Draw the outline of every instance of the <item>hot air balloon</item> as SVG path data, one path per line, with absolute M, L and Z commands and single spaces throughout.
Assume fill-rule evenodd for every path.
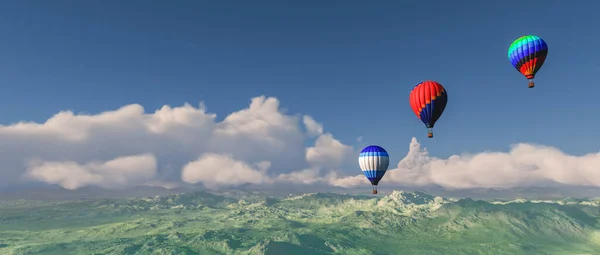
M 372 194 L 377 194 L 377 186 L 379 182 L 387 171 L 389 164 L 389 157 L 387 151 L 381 147 L 376 145 L 372 145 L 364 148 L 359 155 L 359 159 L 358 160 L 360 167 L 364 174 L 373 186 Z
M 411 92 L 409 98 L 410 104 L 413 111 L 417 116 L 425 125 L 428 129 L 428 137 L 433 138 L 433 132 L 432 130 L 436 122 L 440 117 L 445 109 L 447 102 L 447 93 L 444 87 L 435 81 L 427 80 L 416 85 Z
M 528 36 L 523 36 L 515 40 L 510 46 L 508 50 L 508 57 L 512 65 L 529 80 L 528 88 L 533 88 L 535 84 L 533 80 L 536 74 L 542 66 L 546 59 L 548 51 L 548 47 L 545 41 L 540 37 L 532 35 L 526 35 Z

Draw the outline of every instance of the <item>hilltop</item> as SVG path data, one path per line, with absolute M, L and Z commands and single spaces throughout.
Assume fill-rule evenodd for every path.
M 417 192 L 394 191 L 387 195 L 374 196 L 327 193 L 294 194 L 284 197 L 271 197 L 259 192 L 238 192 L 219 193 L 198 192 L 129 199 L 100 199 L 85 201 L 38 202 L 27 200 L 14 200 L 0 203 L 0 243 L 0 254 L 267 254 L 517 254 L 592 254 L 600 249 L 600 199 L 586 199 L 490 201 L 448 198 Z

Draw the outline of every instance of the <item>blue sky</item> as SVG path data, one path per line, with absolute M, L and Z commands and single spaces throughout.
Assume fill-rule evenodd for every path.
M 600 20 L 594 10 L 600 9 L 600 3 L 592 1 L 576 5 L 568 1 L 463 1 L 459 4 L 443 1 L 374 1 L 368 4 L 362 1 L 205 1 L 5 1 L 0 6 L 0 123 L 9 124 L 22 120 L 43 121 L 60 110 L 70 109 L 76 112 L 96 113 L 117 108 L 125 104 L 140 103 L 150 112 L 165 104 L 174 105 L 204 101 L 209 111 L 217 113 L 221 119 L 231 112 L 246 107 L 251 97 L 260 95 L 275 96 L 289 112 L 311 115 L 344 143 L 359 147 L 377 143 L 396 155 L 405 155 L 409 141 L 415 135 L 434 156 L 446 157 L 453 154 L 491 150 L 507 150 L 511 143 L 526 142 L 555 146 L 572 155 L 598 151 L 600 120 L 596 115 L 597 99 L 600 89 L 596 83 L 600 66 L 597 62 Z M 427 139 L 425 127 L 412 112 L 408 103 L 409 92 L 416 83 L 428 79 L 436 80 L 448 88 L 449 100 L 445 113 L 436 125 L 434 139 Z M 527 89 L 527 80 L 512 67 L 506 56 L 508 47 L 513 40 L 525 34 L 539 35 L 550 45 L 548 59 L 537 77 L 535 89 Z M 359 135 L 365 138 L 361 144 L 354 141 Z

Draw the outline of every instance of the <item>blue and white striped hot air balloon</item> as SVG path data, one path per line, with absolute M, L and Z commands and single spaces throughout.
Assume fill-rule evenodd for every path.
M 377 186 L 379 182 L 385 174 L 388 168 L 389 164 L 389 156 L 386 150 L 379 146 L 372 145 L 364 148 L 359 155 L 359 163 L 360 167 L 365 175 L 369 180 L 373 186 L 373 194 L 377 194 Z

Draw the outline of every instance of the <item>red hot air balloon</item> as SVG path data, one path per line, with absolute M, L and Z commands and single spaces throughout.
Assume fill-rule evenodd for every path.
M 425 125 L 428 129 L 428 137 L 432 139 L 433 135 L 432 130 L 436 122 L 441 116 L 447 104 L 447 93 L 444 87 L 435 81 L 427 80 L 416 85 L 411 92 L 409 98 L 410 104 L 413 111 L 417 116 Z

